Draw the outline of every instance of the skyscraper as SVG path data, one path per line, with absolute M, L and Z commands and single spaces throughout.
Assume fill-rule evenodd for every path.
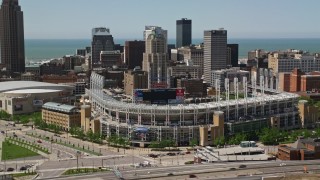
M 221 29 L 217 30 L 210 30 L 204 31 L 204 79 L 207 83 L 211 83 L 213 82 L 211 78 L 212 76 L 212 70 L 216 70 L 225 69 L 227 66 L 227 30 Z
M 237 44 L 227 44 L 227 65 L 233 67 L 237 67 L 239 66 L 238 62 L 239 52 L 239 45 Z
M 110 29 L 103 27 L 92 28 L 92 38 L 91 49 L 92 55 L 91 53 L 92 64 L 91 62 L 92 66 L 93 66 L 99 62 L 100 60 L 100 55 L 101 51 L 113 51 L 114 49 L 114 43 L 112 35 L 110 33 Z
M 181 20 L 177 20 L 176 23 L 176 48 L 179 48 L 183 46 L 188 46 L 192 44 L 192 21 L 186 18 L 182 18 Z
M 129 69 L 133 69 L 137 66 L 140 66 L 140 69 L 142 66 L 143 54 L 145 51 L 145 41 L 138 41 L 134 40 L 136 41 L 126 41 L 125 43 L 124 52 L 124 56 L 125 62 Z
M 145 45 L 145 52 L 143 55 L 143 70 L 148 72 L 149 79 L 148 86 L 150 88 L 166 88 L 168 87 L 167 70 L 168 59 L 167 46 L 167 30 L 163 30 L 161 27 L 153 26 L 146 26 L 145 29 L 144 33 Z
M 3 0 L 0 11 L 0 35 L 1 57 L 1 64 L 5 65 L 7 74 L 11 75 L 16 72 L 19 73 L 23 73 L 25 70 L 25 59 L 24 36 L 24 32 L 23 13 L 19 5 L 18 0 Z

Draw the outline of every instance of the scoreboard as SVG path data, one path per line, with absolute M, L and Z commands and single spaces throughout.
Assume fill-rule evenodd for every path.
M 138 103 L 140 102 L 141 103 L 142 102 L 154 104 L 180 104 L 184 102 L 184 89 L 177 89 L 173 88 L 171 89 L 135 89 L 133 95 L 134 101 Z

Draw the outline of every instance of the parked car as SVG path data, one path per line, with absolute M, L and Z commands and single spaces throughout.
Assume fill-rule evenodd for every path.
M 40 140 L 36 141 L 39 143 L 42 143 L 42 141 Z
M 193 174 L 191 174 L 190 173 L 189 178 L 196 178 L 197 176 Z
M 15 134 L 13 134 L 13 137 L 19 137 Z
M 192 152 L 188 151 L 184 154 L 192 154 L 190 153 Z
M 3 131 L 0 132 L 3 134 L 5 134 L 5 132 Z
M 248 166 L 244 165 L 240 165 L 239 168 L 246 168 Z
M 168 173 L 167 176 L 173 176 L 173 173 Z
M 21 168 L 20 166 L 20 171 L 28 170 L 27 169 L 27 167 L 23 166 Z

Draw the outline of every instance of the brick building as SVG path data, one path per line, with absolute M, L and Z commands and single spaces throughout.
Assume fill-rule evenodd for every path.
M 305 138 L 299 138 L 296 142 L 290 145 L 279 145 L 278 148 L 278 158 L 282 160 L 307 160 L 320 159 L 320 139 L 315 139 L 309 138 L 303 139 Z
M 177 79 L 177 88 L 183 88 L 185 89 L 186 97 L 205 97 L 207 95 L 206 90 L 206 86 L 204 84 L 202 79 L 191 79 L 183 78 L 181 79 Z
M 290 92 L 290 80 L 291 74 L 289 73 L 282 72 L 284 73 L 279 73 L 279 89 L 283 91 Z
M 294 68 L 290 76 L 290 92 L 297 92 L 301 91 L 301 76 L 305 74 L 306 73 L 302 72 L 300 69 Z
M 320 72 L 318 71 L 311 72 L 307 74 L 306 74 L 299 69 L 295 68 L 291 73 L 279 73 L 279 88 L 284 91 L 289 92 L 306 92 L 307 94 L 314 93 L 318 93 L 320 88 Z
M 312 72 L 311 74 L 307 75 L 302 75 L 301 78 L 301 91 L 311 91 L 315 92 L 316 91 L 318 92 L 320 88 L 320 72 Z
M 48 75 L 44 75 L 41 77 L 41 81 L 43 82 L 54 83 L 56 84 L 61 83 L 74 83 L 78 81 L 78 78 L 76 74 L 70 73 L 67 75 L 53 75 L 55 74 Z

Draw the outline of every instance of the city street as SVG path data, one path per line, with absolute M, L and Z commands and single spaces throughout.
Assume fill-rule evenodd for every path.
M 108 167 L 113 171 L 74 177 L 63 177 L 63 179 L 116 179 L 114 169 L 126 179 L 142 179 L 147 178 L 183 179 L 188 178 L 188 174 L 196 174 L 200 179 L 217 178 L 234 178 L 240 176 L 250 176 L 253 180 L 256 175 L 302 171 L 305 165 L 309 164 L 308 169 L 318 169 L 317 161 L 296 161 L 286 162 L 286 166 L 279 166 L 283 161 L 243 162 L 233 162 L 206 164 L 184 165 L 185 162 L 192 161 L 194 157 L 193 152 L 186 154 L 187 150 L 183 147 L 179 154 L 175 151 L 175 155 L 168 155 L 168 152 L 163 152 L 151 151 L 147 148 L 137 148 L 124 150 L 115 148 L 84 141 L 74 138 L 67 134 L 56 135 L 53 133 L 40 130 L 34 130 L 29 127 L 25 127 L 18 125 L 16 127 L 6 126 L 7 122 L 0 121 L 3 125 L 0 130 L 6 132 L 6 134 L 1 135 L 0 139 L 4 139 L 5 135 L 12 136 L 15 134 L 20 138 L 30 142 L 36 142 L 41 141 L 41 143 L 36 143 L 48 149 L 50 153 L 52 149 L 52 154 L 46 157 L 37 156 L 32 159 L 19 159 L 12 161 L 0 162 L 0 168 L 4 169 L 11 167 L 18 169 L 23 166 L 30 165 L 30 170 L 36 170 L 39 174 L 38 179 L 55 178 L 59 178 L 66 169 L 74 168 L 89 168 Z M 59 141 L 73 144 L 77 147 L 85 147 L 91 151 L 102 153 L 101 157 L 93 154 L 82 152 L 77 156 L 77 149 L 54 143 Z M 262 147 L 270 152 L 276 152 L 276 147 Z M 39 136 L 40 134 L 45 140 L 25 134 L 31 134 Z M 136 166 L 143 163 L 148 163 L 147 167 Z M 246 164 L 246 168 L 239 168 L 241 164 Z M 157 155 L 155 158 L 149 156 L 152 154 Z M 166 175 L 172 173 L 172 177 Z
M 285 162 L 288 163 L 284 166 L 280 166 L 281 162 L 272 161 L 267 161 L 265 162 L 246 162 L 247 167 L 243 168 L 238 167 L 244 163 L 233 163 L 235 162 L 225 163 L 207 164 L 191 165 L 164 167 L 133 169 L 129 169 L 119 170 L 123 178 L 128 179 L 184 179 L 188 178 L 191 173 L 202 179 L 212 179 L 231 178 L 235 178 L 247 176 L 251 179 L 255 179 L 263 175 L 293 173 L 301 173 L 304 171 L 304 167 L 307 165 L 308 171 L 319 170 L 318 161 L 311 161 L 305 162 L 301 161 Z M 103 173 L 99 173 L 74 177 L 59 177 L 62 179 L 115 179 L 116 177 L 113 172 L 107 172 Z M 172 176 L 167 174 L 172 173 Z M 258 177 L 251 177 L 256 176 Z

